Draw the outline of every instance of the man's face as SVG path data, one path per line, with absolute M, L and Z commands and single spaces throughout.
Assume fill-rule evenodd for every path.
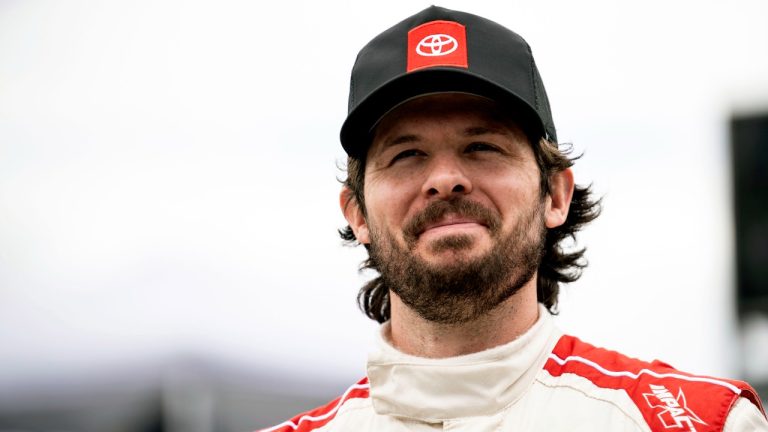
M 530 145 L 524 133 L 488 99 L 462 94 L 440 94 L 418 98 L 403 105 L 387 115 L 377 127 L 367 156 L 364 193 L 366 213 L 363 224 L 357 227 L 356 234 L 361 242 L 370 244 L 370 252 L 388 286 L 409 306 L 426 319 L 439 322 L 463 322 L 474 318 L 495 307 L 532 279 L 539 264 L 545 230 L 543 219 L 545 201 L 539 192 L 539 171 Z

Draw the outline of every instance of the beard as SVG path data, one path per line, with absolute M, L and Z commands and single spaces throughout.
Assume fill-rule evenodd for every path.
M 399 296 L 402 301 L 424 319 L 441 324 L 457 324 L 469 322 L 491 311 L 520 290 L 534 275 L 542 258 L 546 233 L 543 218 L 543 201 L 534 202 L 530 210 L 524 213 L 508 233 L 502 232 L 501 216 L 475 202 L 460 198 L 448 201 L 435 201 L 405 224 L 403 231 L 406 247 L 399 245 L 392 233 L 380 231 L 371 226 L 371 240 L 369 255 L 379 271 L 385 287 Z M 454 260 L 446 264 L 432 264 L 419 257 L 415 252 L 418 236 L 428 224 L 438 221 L 447 214 L 473 218 L 487 227 L 493 243 L 490 250 L 478 257 L 468 257 L 462 254 L 463 249 L 468 251 L 477 240 L 470 235 L 466 234 L 444 236 L 433 241 L 427 246 L 432 253 L 453 251 Z

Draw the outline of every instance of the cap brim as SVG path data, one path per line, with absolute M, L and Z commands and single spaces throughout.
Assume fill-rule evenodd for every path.
M 350 112 L 341 128 L 340 137 L 342 145 L 349 156 L 360 158 L 364 157 L 370 144 L 373 129 L 382 117 L 396 106 L 409 99 L 426 94 L 449 92 L 458 92 L 474 94 L 492 99 L 519 117 L 518 124 L 533 138 L 545 136 L 545 129 L 535 109 L 517 95 L 488 79 L 465 69 L 440 67 L 421 70 L 398 76 L 378 88 L 362 101 Z

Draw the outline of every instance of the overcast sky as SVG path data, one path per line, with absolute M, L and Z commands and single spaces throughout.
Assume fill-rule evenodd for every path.
M 337 134 L 346 113 L 349 72 L 358 50 L 374 35 L 430 4 L 422 1 L 341 2 L 163 1 L 113 2 L 0 1 L 0 383 L 21 383 L 118 364 L 137 364 L 181 352 L 192 352 L 261 369 L 290 368 L 352 380 L 364 373 L 364 363 L 376 326 L 356 310 L 355 295 L 364 278 L 355 271 L 364 251 L 341 246 L 335 230 L 345 224 L 338 208 L 339 166 L 345 158 Z M 604 198 L 604 213 L 580 238 L 591 264 L 582 280 L 565 289 L 560 325 L 581 338 L 644 358 L 662 358 L 683 369 L 712 374 L 737 375 L 740 365 L 733 308 L 733 246 L 727 123 L 732 114 L 768 110 L 768 6 L 763 0 L 707 1 L 456 1 L 440 5 L 486 16 L 520 33 L 530 43 L 549 94 L 559 138 L 585 154 L 576 167 L 577 183 L 591 183 Z

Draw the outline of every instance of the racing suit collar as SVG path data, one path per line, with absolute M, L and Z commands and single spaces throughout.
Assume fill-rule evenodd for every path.
M 539 305 L 540 311 L 538 321 L 525 333 L 518 338 L 504 345 L 480 352 L 461 356 L 439 359 L 431 359 L 412 356 L 399 352 L 386 340 L 387 328 L 383 326 L 379 331 L 377 339 L 379 351 L 369 355 L 367 373 L 371 388 L 371 397 L 374 409 L 379 415 L 388 415 L 435 423 L 465 417 L 493 415 L 516 401 L 532 383 L 536 374 L 544 365 L 550 352 L 562 334 L 554 325 L 552 317 L 543 305 Z

